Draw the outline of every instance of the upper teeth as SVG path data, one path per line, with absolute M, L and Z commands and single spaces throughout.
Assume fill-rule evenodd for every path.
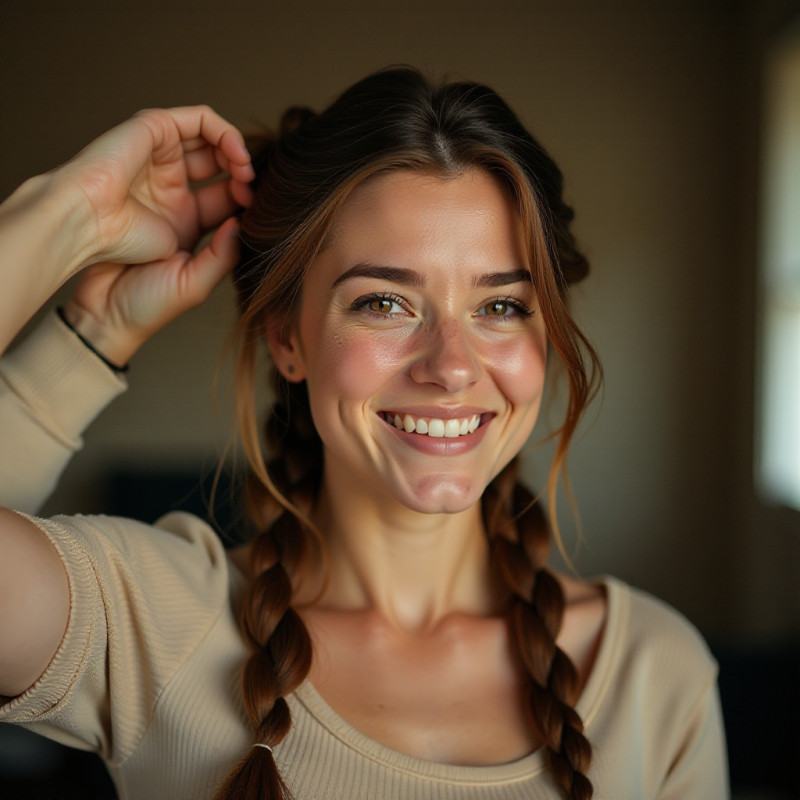
M 453 438 L 474 432 L 480 424 L 480 415 L 476 414 L 468 417 L 458 419 L 420 418 L 415 418 L 408 414 L 401 417 L 399 414 L 386 414 L 386 419 L 396 427 L 409 433 L 415 432 L 437 438 Z

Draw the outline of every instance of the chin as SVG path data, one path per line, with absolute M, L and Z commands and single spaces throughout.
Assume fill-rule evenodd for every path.
M 456 514 L 467 510 L 475 505 L 481 498 L 484 487 L 476 488 L 472 482 L 467 482 L 441 476 L 435 476 L 420 481 L 414 486 L 409 488 L 396 497 L 404 506 L 416 512 L 426 514 Z

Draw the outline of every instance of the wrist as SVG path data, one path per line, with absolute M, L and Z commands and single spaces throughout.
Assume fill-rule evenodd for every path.
M 34 241 L 40 242 L 39 277 L 56 288 L 93 261 L 96 247 L 96 218 L 88 198 L 74 181 L 61 175 L 59 169 L 27 179 L 3 204 L 11 223 L 19 228 L 25 226 L 27 234 L 35 236 Z
M 63 308 L 57 308 L 57 313 L 62 320 L 82 341 L 86 347 L 90 350 L 112 370 L 119 373 L 127 371 L 129 361 L 141 345 L 139 341 L 135 340 L 128 334 L 121 332 L 102 322 L 70 300 Z
M 92 235 L 96 230 L 88 198 L 80 198 L 80 188 L 61 178 L 54 178 L 55 173 L 49 173 L 27 180 L 0 205 L 0 235 L 3 245 L 0 273 L 3 289 L 0 293 L 0 354 L 4 351 L 23 326 L 51 295 L 92 258 Z

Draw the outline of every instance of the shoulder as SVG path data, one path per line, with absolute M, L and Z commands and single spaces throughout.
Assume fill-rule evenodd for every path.
M 105 603 L 115 599 L 120 603 L 156 607 L 163 602 L 173 610 L 183 605 L 211 610 L 225 603 L 228 596 L 231 568 L 219 538 L 209 525 L 195 515 L 180 512 L 167 515 L 152 525 L 126 518 L 100 515 L 57 516 L 50 519 L 33 519 L 53 543 L 67 570 L 73 596 L 85 589 L 99 591 Z
M 613 578 L 607 578 L 603 580 L 608 592 L 609 610 L 605 635 L 606 665 L 618 684 L 646 690 L 652 701 L 657 696 L 663 699 L 665 708 L 676 714 L 679 707 L 691 708 L 700 697 L 707 695 L 716 682 L 717 664 L 701 634 L 687 618 L 662 600 Z
M 677 610 L 649 594 L 613 578 L 602 579 L 608 595 L 608 613 L 603 642 L 595 670 L 580 709 L 591 735 L 598 744 L 596 764 L 597 771 L 622 775 L 622 764 L 639 786 L 638 791 L 628 791 L 626 796 L 690 797 L 727 798 L 725 770 L 724 735 L 716 686 L 717 665 L 698 629 Z
M 212 528 L 200 518 L 186 512 L 173 512 L 151 524 L 128 518 L 103 515 L 89 515 L 55 516 L 49 519 L 31 518 L 51 538 L 73 540 L 90 549 L 118 550 L 136 558 L 154 554 L 189 557 L 195 560 L 215 562 L 224 557 L 224 549 Z
M 606 576 L 596 581 L 584 581 L 558 574 L 565 598 L 565 614 L 562 632 L 567 640 L 601 640 L 604 651 L 612 651 L 618 659 L 637 662 L 674 663 L 676 667 L 682 664 L 687 669 L 698 669 L 705 673 L 716 669 L 716 664 L 701 634 L 687 618 L 668 604 L 645 591 L 635 588 L 616 578 Z
M 629 651 L 644 655 L 652 652 L 675 661 L 684 662 L 711 669 L 716 666 L 707 644 L 698 630 L 685 616 L 668 604 L 645 591 L 630 586 L 616 579 L 608 578 L 606 584 L 610 595 L 616 595 L 621 625 L 620 633 L 624 633 Z
M 57 735 L 75 746 L 100 750 L 110 757 L 124 758 L 136 747 L 151 720 L 156 703 L 167 686 L 212 630 L 220 632 L 230 641 L 238 641 L 232 602 L 244 583 L 237 569 L 231 566 L 216 533 L 202 520 L 187 513 L 170 514 L 151 525 L 129 519 L 105 516 L 59 516 L 48 519 L 28 517 L 50 540 L 64 565 L 69 585 L 70 601 L 68 628 L 48 669 L 30 689 L 3 707 L 0 717 L 19 723 L 34 721 L 68 733 Z

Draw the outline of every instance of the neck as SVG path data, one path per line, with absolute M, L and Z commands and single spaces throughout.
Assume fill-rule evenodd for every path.
M 317 606 L 332 610 L 373 611 L 397 629 L 420 632 L 432 629 L 451 614 L 460 613 L 485 615 L 495 609 L 489 575 L 488 548 L 482 522 L 480 503 L 455 514 L 422 514 L 406 508 L 389 497 L 376 497 L 368 491 L 342 485 L 342 481 L 326 473 L 314 514 L 314 521 L 325 538 L 328 555 L 328 582 Z

